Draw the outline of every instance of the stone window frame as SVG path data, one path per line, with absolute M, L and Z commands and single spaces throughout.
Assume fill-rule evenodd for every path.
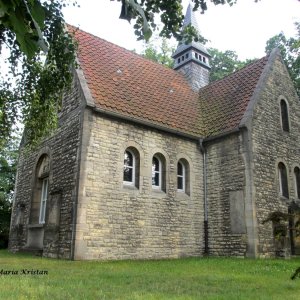
M 50 149 L 46 147 L 41 150 L 37 156 L 37 159 L 33 170 L 34 170 L 32 178 L 32 191 L 30 212 L 29 219 L 29 224 L 36 224 L 41 226 L 47 223 L 47 202 L 49 198 L 49 193 L 52 180 L 52 161 Z M 47 191 L 46 198 L 42 199 L 43 186 L 46 179 L 47 181 Z M 48 167 L 43 166 L 45 158 L 48 162 Z M 44 208 L 42 211 L 42 202 L 44 202 Z M 43 213 L 43 215 L 40 214 Z
M 151 174 L 152 190 L 155 191 L 161 191 L 166 192 L 166 160 L 165 156 L 161 153 L 160 152 L 156 152 L 152 157 L 151 164 Z M 159 164 L 159 171 L 155 174 L 159 174 L 159 185 L 154 185 L 153 182 L 153 172 L 154 174 L 153 167 L 153 159 L 155 158 L 158 160 Z
M 140 168 L 140 156 L 139 152 L 135 147 L 131 146 L 130 146 L 126 148 L 123 153 L 123 173 L 122 171 L 123 177 L 123 186 L 138 188 L 139 188 L 139 184 Z M 124 157 L 126 152 L 129 152 L 132 156 L 133 163 L 132 166 L 132 181 L 125 181 L 124 178 L 125 163 L 125 159 Z
M 279 161 L 277 164 L 278 175 L 279 191 L 280 196 L 286 199 L 289 199 L 289 187 L 288 178 L 289 178 L 287 165 L 282 161 Z M 283 173 L 285 170 L 285 174 Z M 284 180 L 285 182 L 285 183 L 283 182 Z M 281 167 L 282 165 L 282 169 Z
M 295 167 L 294 165 L 293 172 L 294 183 L 295 193 L 295 199 L 300 199 L 300 168 L 297 164 Z M 298 176 L 297 178 L 296 171 L 297 169 L 298 171 Z
M 290 113 L 289 103 L 285 97 L 281 95 L 278 99 L 278 102 L 280 114 L 280 122 L 282 131 L 286 133 L 289 133 L 291 128 L 290 119 Z M 282 103 L 284 103 L 286 110 L 287 111 L 283 112 L 282 107 Z

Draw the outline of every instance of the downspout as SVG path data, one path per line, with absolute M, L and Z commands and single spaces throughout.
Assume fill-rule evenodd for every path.
M 199 142 L 200 150 L 203 156 L 203 178 L 204 206 L 204 244 L 205 242 L 204 249 L 204 255 L 209 255 L 208 238 L 208 212 L 207 193 L 207 152 L 205 147 L 203 143 L 203 139 L 200 139 Z

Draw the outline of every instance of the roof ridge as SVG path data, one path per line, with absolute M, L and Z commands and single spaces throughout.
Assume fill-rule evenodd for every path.
M 161 66 L 167 69 L 167 70 L 171 70 L 175 72 L 175 74 L 182 75 L 181 73 L 177 72 L 173 69 L 168 67 L 167 66 L 154 61 L 149 58 L 144 57 L 143 55 L 138 53 L 134 52 L 134 50 L 130 50 L 123 47 L 107 40 L 96 35 L 88 32 L 80 28 L 70 24 L 66 24 L 68 29 L 68 27 L 72 27 L 76 30 L 78 30 L 95 38 L 105 42 L 109 44 L 114 47 L 117 47 L 127 52 L 140 58 L 148 61 L 153 64 Z
M 88 32 L 87 31 L 73 25 L 69 24 L 67 24 L 67 27 L 72 27 L 76 29 L 95 38 L 103 41 L 110 44 L 111 45 L 115 47 L 119 47 L 119 48 L 137 56 L 142 57 L 141 55 L 137 53 L 132 50 L 127 49 L 124 47 L 116 44 L 112 42 L 98 36 L 92 33 Z

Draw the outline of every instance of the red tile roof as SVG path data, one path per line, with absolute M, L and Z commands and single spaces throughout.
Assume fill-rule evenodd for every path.
M 203 88 L 197 93 L 192 90 L 182 74 L 144 58 L 134 53 L 81 30 L 76 30 L 74 34 L 78 44 L 78 59 L 97 109 L 106 112 L 110 112 L 124 117 L 147 122 L 197 137 L 204 137 L 216 135 L 237 128 L 244 114 L 262 72 L 268 59 L 265 57 L 221 80 L 214 82 Z M 75 27 L 69 26 L 69 31 L 74 31 Z
M 178 131 L 191 135 L 198 136 L 200 131 L 198 94 L 192 90 L 183 76 L 177 72 L 173 70 L 144 58 L 134 53 L 81 30 L 75 31 L 75 38 L 78 42 L 78 59 L 95 103 L 96 107 L 104 111 L 114 112 L 122 116 L 130 117 L 143 120 Z
M 244 115 L 256 87 L 264 69 L 268 61 L 268 56 L 262 58 L 234 73 L 218 81 L 213 82 L 199 90 L 199 95 L 204 132 L 203 133 L 205 137 L 214 136 L 234 129 L 238 127 Z

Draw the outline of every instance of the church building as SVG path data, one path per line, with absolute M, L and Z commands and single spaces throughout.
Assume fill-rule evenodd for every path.
M 73 88 L 64 95 L 58 117 L 60 126 L 35 151 L 28 153 L 21 149 L 17 173 L 15 196 L 13 207 L 9 246 L 10 251 L 35 251 L 47 257 L 81 260 L 153 259 L 211 256 L 266 257 L 300 254 L 300 240 L 292 229 L 283 246 L 275 237 L 272 222 L 263 223 L 272 211 L 288 212 L 291 204 L 300 204 L 300 101 L 278 49 L 223 79 L 209 83 L 210 55 L 205 46 L 198 42 L 180 44 L 174 54 L 174 69 L 170 69 L 79 29 L 70 27 L 78 44 L 78 68 L 74 72 Z M 198 28 L 192 7 L 188 6 L 184 26 L 191 24 Z

